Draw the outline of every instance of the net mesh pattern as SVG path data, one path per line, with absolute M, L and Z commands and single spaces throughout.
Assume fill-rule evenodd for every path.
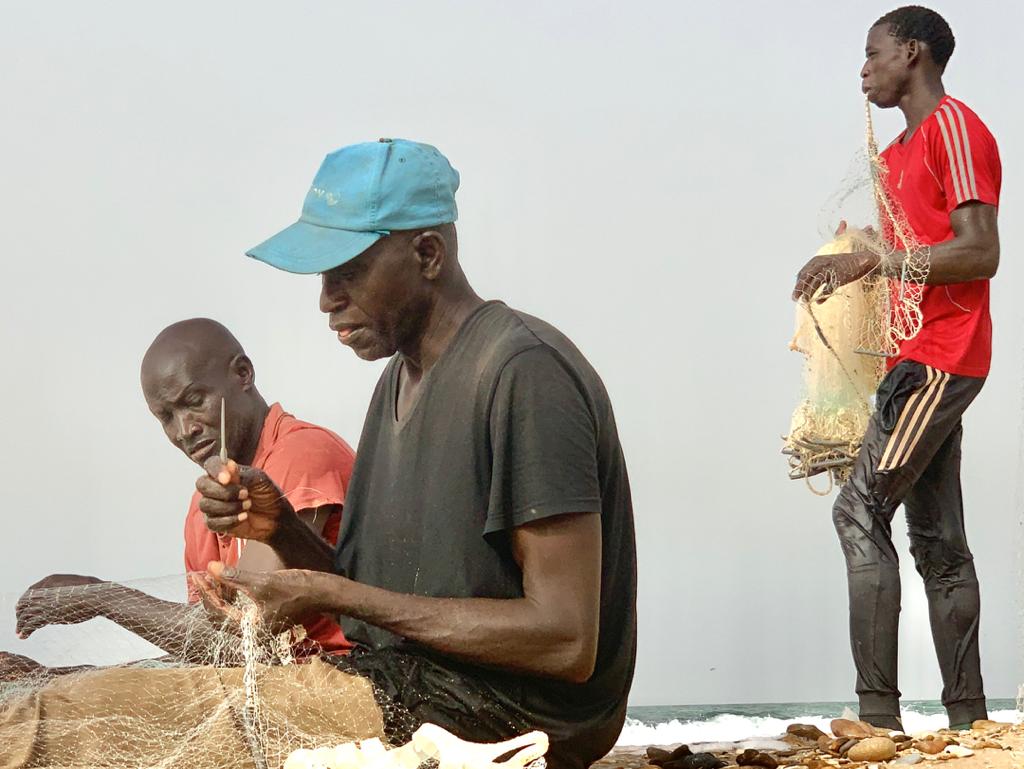
M 0 596 L 0 724 L 0 769 L 87 767 L 185 769 L 279 769 L 293 751 L 375 738 L 388 745 L 385 723 L 404 723 L 408 734 L 419 724 L 398 705 L 385 701 L 368 680 L 345 671 L 315 654 L 299 660 L 294 652 L 302 632 L 269 633 L 253 603 L 244 596 L 236 596 L 233 616 L 215 624 L 202 606 L 179 605 L 178 619 L 167 626 L 166 637 L 151 634 L 148 642 L 96 615 L 95 606 L 105 604 L 121 614 L 145 614 L 156 595 L 174 593 L 172 581 L 183 594 L 184 575 L 124 585 L 101 584 L 31 590 L 18 600 Z M 34 632 L 27 640 L 15 639 L 13 621 L 17 605 L 61 620 Z
M 818 253 L 822 255 L 867 251 L 877 256 L 877 266 L 859 280 L 841 286 L 833 271 L 810 301 L 799 301 L 796 308 L 796 330 L 789 346 L 804 355 L 803 398 L 792 415 L 789 433 L 784 437 L 783 453 L 789 458 L 790 478 L 804 478 L 814 493 L 825 494 L 848 479 L 873 410 L 873 395 L 885 371 L 885 360 L 897 354 L 901 343 L 914 337 L 922 327 L 921 301 L 929 270 L 929 249 L 918 240 L 892 191 L 902 180 L 892 180 L 875 138 L 870 107 L 865 103 L 865 146 L 855 157 L 839 190 L 825 206 L 820 225 L 827 242 Z M 821 474 L 828 480 L 816 487 L 811 479 Z M 846 222 L 858 222 L 859 228 L 846 228 Z

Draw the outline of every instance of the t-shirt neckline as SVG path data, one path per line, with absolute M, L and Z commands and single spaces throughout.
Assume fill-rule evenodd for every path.
M 905 148 L 909 146 L 920 134 L 923 127 L 942 107 L 951 97 L 947 94 L 944 94 L 936 106 L 921 122 L 915 129 L 913 133 L 906 142 L 904 142 L 907 132 L 906 128 L 901 132 L 893 143 L 894 147 Z
M 397 363 L 394 367 L 394 372 L 391 377 L 389 404 L 389 420 L 393 429 L 398 433 L 409 423 L 419 407 L 435 374 L 448 360 L 478 316 L 488 307 L 503 304 L 502 300 L 485 300 L 467 316 L 442 354 L 426 374 L 420 384 L 420 390 L 416 399 L 402 419 L 397 416 L 400 376 L 403 365 L 401 354 L 397 354 Z

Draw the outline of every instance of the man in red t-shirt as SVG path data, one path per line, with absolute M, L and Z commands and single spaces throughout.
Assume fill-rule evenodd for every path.
M 902 342 L 876 395 L 876 408 L 849 482 L 840 490 L 832 514 L 847 562 L 851 632 L 861 718 L 877 726 L 901 729 L 897 672 L 897 637 L 900 596 L 898 561 L 889 530 L 898 504 L 905 504 L 912 555 L 926 586 L 934 641 L 944 683 L 942 698 L 952 727 L 961 728 L 987 716 L 978 649 L 979 593 L 972 557 L 965 538 L 960 477 L 961 416 L 981 389 L 990 365 L 989 279 L 995 274 L 1000 256 L 996 219 L 1002 171 L 995 139 L 970 108 L 945 94 L 941 76 L 955 45 L 951 30 L 939 14 L 918 6 L 907 6 L 883 16 L 869 30 L 862 79 L 867 99 L 880 108 L 900 107 L 908 127 L 883 153 L 886 192 L 894 210 L 902 213 L 916 241 L 926 249 L 930 267 L 920 304 L 922 323 L 917 336 Z M 867 252 L 813 258 L 799 273 L 793 297 L 809 299 L 821 285 L 831 289 L 862 277 L 879 266 L 879 256 Z M 898 266 L 906 255 L 890 220 L 882 225 L 895 253 L 885 258 Z
M 266 471 L 310 527 L 333 546 L 338 538 L 343 502 L 354 462 L 354 453 L 345 441 L 327 429 L 295 419 L 277 404 L 268 405 L 255 386 L 253 365 L 233 335 L 223 325 L 207 319 L 193 319 L 173 324 L 158 335 L 143 359 L 141 378 L 147 405 L 160 422 L 169 440 L 199 466 L 226 442 L 228 453 Z M 18 633 L 23 637 L 48 624 L 72 624 L 103 615 L 172 654 L 203 659 L 201 616 L 189 606 L 158 599 L 130 588 L 79 575 L 52 575 L 29 588 L 17 606 Z M 209 531 L 198 505 L 199 493 L 193 495 L 185 523 L 185 553 L 189 605 L 198 603 L 201 596 L 190 575 L 204 572 L 211 561 L 220 561 L 263 572 L 284 567 L 270 546 Z M 317 614 L 302 622 L 306 637 L 298 642 L 294 651 L 302 656 L 317 651 L 336 653 L 351 648 L 336 621 Z M 226 437 L 220 434 L 221 399 L 225 404 Z

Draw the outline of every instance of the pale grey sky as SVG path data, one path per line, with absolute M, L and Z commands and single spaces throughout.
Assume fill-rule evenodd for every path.
M 819 213 L 863 139 L 859 76 L 865 31 L 890 3 L 448 2 L 0 3 L 0 169 L 3 400 L 4 535 L 0 543 L 0 649 L 22 650 L 9 628 L 12 602 L 25 585 L 55 570 L 131 580 L 181 573 L 182 521 L 197 469 L 167 443 L 138 390 L 138 363 L 149 340 L 167 323 L 194 315 L 214 316 L 232 328 L 255 361 L 261 391 L 302 418 L 324 423 L 355 444 L 379 365 L 365 364 L 339 346 L 316 307 L 318 280 L 282 274 L 242 256 L 244 250 L 292 221 L 323 154 L 347 143 L 394 135 L 434 143 L 462 174 L 460 233 L 462 261 L 479 292 L 545 318 L 572 336 L 600 372 L 612 395 L 632 477 L 640 561 L 640 654 L 633 695 L 634 704 L 825 700 L 851 698 L 854 680 L 847 642 L 845 573 L 826 501 L 787 479 L 779 442 L 799 395 L 800 361 L 785 349 L 793 324 L 791 277 L 820 244 Z M 983 588 L 983 668 L 990 696 L 1011 696 L 1024 677 L 1020 653 L 1022 320 L 1020 261 L 1024 115 L 1014 75 L 1024 6 L 1015 0 L 939 3 L 959 41 L 946 77 L 948 90 L 975 108 L 1000 140 L 1005 182 L 1000 220 L 1003 260 L 991 293 L 996 345 L 990 382 L 966 416 L 963 471 L 969 535 Z M 901 666 L 904 696 L 937 699 L 940 686 L 920 583 L 906 554 Z M 899 113 L 875 114 L 879 136 L 885 141 L 902 126 Z M 68 629 L 42 630 L 36 644 L 59 644 Z

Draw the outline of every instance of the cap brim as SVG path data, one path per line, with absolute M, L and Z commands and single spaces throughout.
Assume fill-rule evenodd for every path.
M 310 274 L 324 272 L 347 262 L 359 255 L 386 233 L 353 231 L 319 226 L 300 220 L 269 239 L 247 251 L 247 255 L 279 269 L 298 274 Z

